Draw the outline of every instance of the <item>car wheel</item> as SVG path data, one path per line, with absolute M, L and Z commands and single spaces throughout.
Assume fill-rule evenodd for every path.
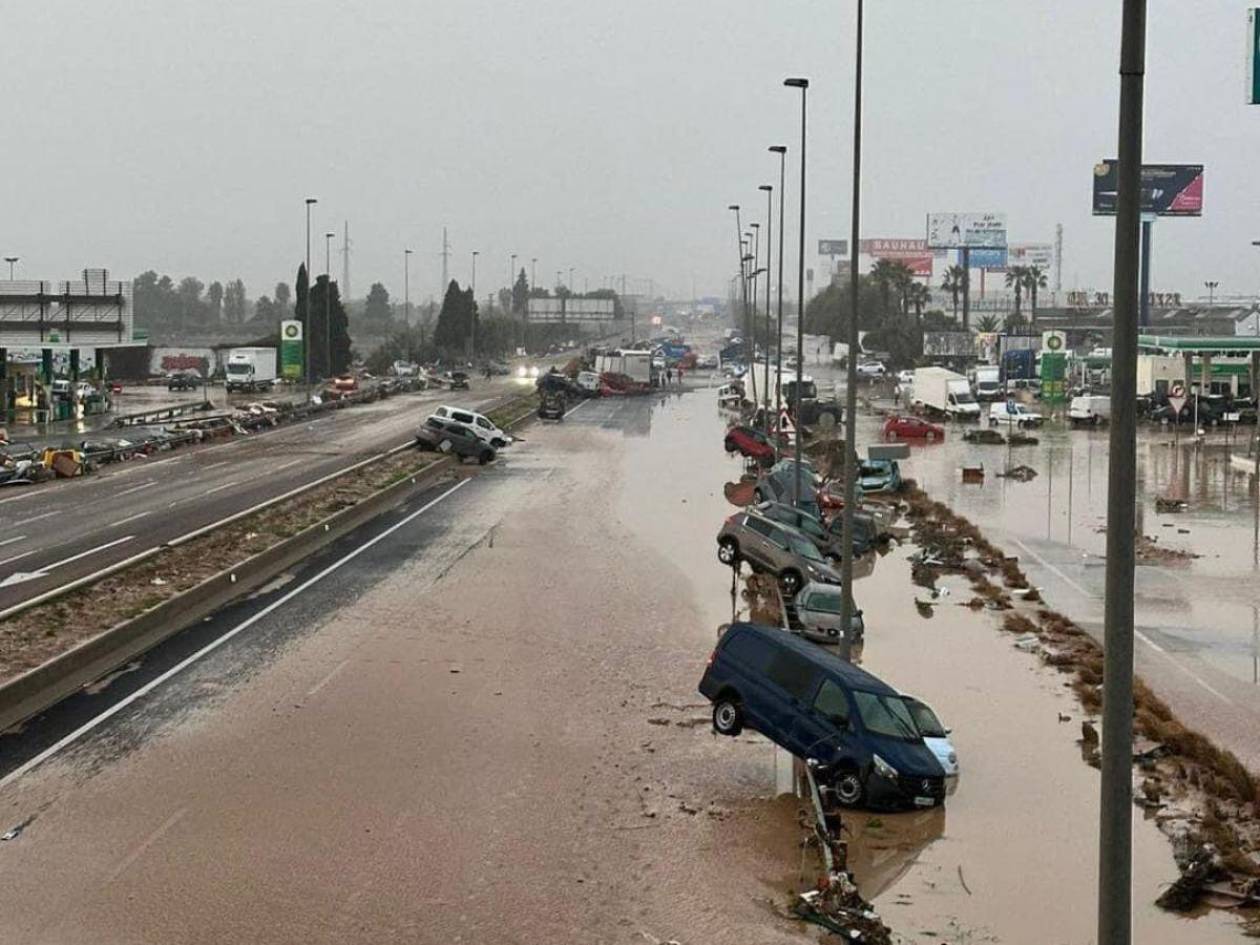
M 478 459 L 480 465 L 485 465 L 488 463 L 493 461 L 495 457 L 494 451 L 488 449 L 481 452 Z
M 733 566 L 739 562 L 739 555 L 738 546 L 734 539 L 726 538 L 720 541 L 718 547 L 718 557 L 720 562 L 729 566 Z
M 501 438 L 495 438 L 491 441 L 491 445 L 496 449 L 501 449 L 506 445 L 505 441 Z
M 742 732 L 744 723 L 742 710 L 738 702 L 731 696 L 723 696 L 713 705 L 713 728 L 719 734 L 732 737 L 737 736 Z
M 989 421 L 989 425 L 991 428 L 995 428 L 998 426 L 998 422 L 996 418 L 990 417 Z
M 786 570 L 780 574 L 780 584 L 784 592 L 790 596 L 794 596 L 799 591 L 802 584 L 800 575 L 795 570 Z
M 861 804 L 865 798 L 865 788 L 859 772 L 855 770 L 847 770 L 839 773 L 832 784 L 838 802 L 844 807 L 855 807 Z

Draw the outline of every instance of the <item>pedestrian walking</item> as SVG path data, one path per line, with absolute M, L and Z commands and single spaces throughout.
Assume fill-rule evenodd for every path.
M 667 386 L 673 383 L 673 374 L 672 369 L 667 369 L 666 374 L 666 378 Z

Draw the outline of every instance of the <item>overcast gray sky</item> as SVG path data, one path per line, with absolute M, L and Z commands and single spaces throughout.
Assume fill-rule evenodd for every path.
M 413 301 L 438 292 L 442 225 L 450 228 L 452 277 L 467 280 L 471 250 L 479 250 L 478 294 L 506 283 L 509 252 L 537 258 L 540 283 L 575 266 L 577 289 L 623 273 L 679 293 L 722 294 L 736 262 L 729 202 L 765 211 L 758 184 L 778 181 L 770 143 L 789 143 L 789 219 L 796 214 L 799 94 L 780 85 L 788 74 L 811 77 L 808 239 L 848 236 L 853 2 L 810 0 L 533 0 L 528 4 L 481 0 L 301 0 L 127 0 L 110 4 L 63 0 L 11 0 L 0 9 L 5 131 L 0 157 L 0 253 L 20 255 L 26 278 L 64 278 L 91 264 L 127 278 L 147 268 L 205 279 L 243 277 L 252 297 L 293 276 L 304 247 L 304 196 L 318 196 L 313 254 L 322 269 L 324 232 L 351 221 L 353 294 L 379 279 L 401 296 L 403 247 L 411 246 Z M 870 0 L 867 11 L 864 236 L 922 237 L 926 211 L 1005 211 L 1012 241 L 1050 241 L 1057 221 L 1065 225 L 1064 287 L 1109 288 L 1112 221 L 1089 216 L 1091 166 L 1116 150 L 1119 0 Z M 1150 0 L 1146 160 L 1207 165 L 1203 219 L 1162 221 L 1156 226 L 1153 289 L 1198 294 L 1205 279 L 1220 280 L 1219 294 L 1260 290 L 1260 202 L 1256 198 L 1260 108 L 1244 105 L 1245 2 Z

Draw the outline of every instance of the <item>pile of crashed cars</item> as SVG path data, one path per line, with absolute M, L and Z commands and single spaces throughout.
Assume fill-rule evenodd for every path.
M 495 424 L 490 418 L 469 407 L 443 405 L 436 408 L 414 434 L 416 446 L 420 451 L 433 451 L 454 456 L 460 463 L 473 458 L 482 466 L 495 461 L 499 450 L 511 444 L 515 439 Z
M 863 612 L 855 608 L 847 628 L 841 626 L 842 484 L 822 478 L 811 461 L 785 458 L 787 443 L 749 425 L 737 423 L 727 431 L 724 446 L 746 458 L 750 490 L 726 490 L 734 503 L 743 506 L 727 518 L 716 535 L 718 560 L 738 571 L 746 563 L 754 574 L 772 577 L 782 616 L 778 626 L 736 621 L 721 635 L 698 687 L 711 704 L 714 731 L 734 737 L 746 728 L 755 730 L 805 762 L 813 770 L 823 792 L 842 807 L 883 808 L 930 808 L 941 806 L 957 786 L 959 764 L 946 727 L 927 704 L 854 665 L 848 657 L 868 632 Z M 890 538 L 896 506 L 873 497 L 893 497 L 903 486 L 896 461 L 863 461 L 852 537 L 855 568 L 874 565 L 873 548 Z

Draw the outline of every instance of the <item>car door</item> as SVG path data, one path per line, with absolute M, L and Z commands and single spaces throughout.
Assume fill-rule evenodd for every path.
M 776 529 L 772 523 L 757 516 L 748 515 L 746 519 L 746 540 L 741 549 L 744 555 L 763 567 L 774 569 L 776 557 L 772 537 Z
M 816 687 L 809 693 L 809 697 L 796 716 L 792 740 L 798 747 L 798 756 L 830 762 L 838 755 L 851 755 L 852 730 L 849 723 L 853 713 L 847 691 L 833 679 L 824 676 Z

